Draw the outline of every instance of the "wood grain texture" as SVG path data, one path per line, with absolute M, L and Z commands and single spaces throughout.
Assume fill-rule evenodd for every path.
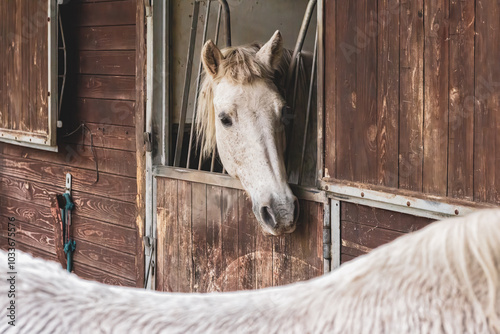
M 102 75 L 122 75 L 135 76 L 135 51 L 78 51 L 77 73 L 81 74 Z
M 76 29 L 77 47 L 80 50 L 135 50 L 136 46 L 136 30 L 135 26 L 123 26 L 117 27 L 113 26 L 111 27 L 84 27 Z
M 98 2 L 92 3 L 83 3 L 74 5 L 72 9 L 74 10 L 73 14 L 75 18 L 73 25 L 78 26 L 89 26 L 93 27 L 98 26 L 110 26 L 135 25 L 136 21 L 136 0 L 127 0 L 125 1 Z M 74 14 L 78 12 L 78 16 Z
M 422 191 L 423 134 L 424 72 L 424 53 L 423 0 L 413 0 L 401 4 L 400 43 L 400 125 L 399 152 L 399 188 L 417 191 Z
M 449 118 L 448 191 L 448 196 L 462 199 L 473 200 L 474 191 L 473 187 L 474 179 L 473 165 L 474 161 L 474 54 L 475 0 L 459 1 L 450 2 L 450 46 Z
M 238 290 L 238 257 L 239 231 L 238 194 L 238 190 L 227 188 L 223 188 L 222 193 L 222 267 L 225 273 L 230 272 L 236 273 L 231 275 L 224 274 L 221 280 L 221 285 L 222 291 L 234 291 Z
M 476 99 L 475 114 L 474 170 L 474 200 L 500 204 L 500 81 L 500 67 L 498 61 L 500 57 L 500 22 L 498 18 L 500 14 L 500 3 L 496 1 L 477 0 L 476 5 L 475 74 L 475 95 Z
M 337 56 L 337 40 L 336 35 L 337 31 L 336 18 L 336 5 L 337 1 L 331 0 L 325 0 L 324 5 L 324 67 L 325 76 L 324 85 L 324 176 L 330 178 L 336 178 L 336 145 L 337 141 L 336 134 L 336 127 L 337 99 L 336 95 L 337 91 L 337 73 L 336 68 Z
M 178 220 L 178 234 L 179 248 L 178 289 L 179 292 L 193 292 L 194 285 L 193 258 L 192 227 L 192 184 L 188 182 L 178 180 L 178 187 L 177 198 L 178 210 L 177 218 Z
M 23 201 L 2 195 L 0 197 L 0 206 L 2 210 L 0 214 L 4 217 L 13 217 L 18 222 L 26 223 L 44 230 L 49 234 L 54 230 L 54 221 L 49 206 L 34 205 L 26 206 Z
M 398 177 L 399 125 L 400 63 L 399 55 L 400 51 L 400 0 L 380 0 L 378 4 L 378 17 L 376 21 L 378 24 L 377 59 L 378 63 L 377 68 L 377 159 L 377 183 L 385 186 L 397 188 L 399 183 Z
M 433 222 L 433 220 L 428 218 L 418 217 L 376 208 L 344 202 L 341 202 L 341 263 L 346 262 L 358 256 L 368 253 L 373 249 L 393 240 L 401 235 L 418 230 Z
M 72 177 L 72 188 L 77 191 L 93 194 L 102 197 L 133 203 L 135 199 L 136 187 L 134 179 L 105 173 L 100 173 L 99 183 L 95 183 L 95 172 L 46 162 L 8 156 L 0 154 L 0 165 L 1 169 L 0 178 L 0 190 L 11 193 L 9 195 L 21 199 L 27 200 L 46 205 L 50 200 L 48 197 L 49 193 L 62 192 L 65 188 L 65 173 L 71 173 Z
M 424 80 L 425 84 L 423 142 L 424 151 L 423 160 L 423 192 L 443 196 L 447 196 L 447 173 L 449 119 L 448 115 L 449 81 L 449 12 L 450 0 L 427 0 L 424 5 L 425 38 L 424 57 L 425 61 L 424 72 Z
M 88 131 L 78 131 L 72 135 L 64 138 L 64 143 L 83 145 L 90 147 L 92 143 L 93 147 L 109 148 L 119 150 L 135 152 L 136 148 L 135 129 L 134 127 L 128 127 L 112 125 L 108 125 L 89 123 L 85 123 L 92 136 L 92 141 L 91 136 Z M 78 128 L 77 124 L 72 128 Z
M 136 106 L 134 101 L 112 100 L 84 98 L 75 98 L 75 110 L 74 119 L 80 120 L 86 123 L 92 123 L 116 125 L 127 126 L 135 126 L 135 110 Z
M 96 98 L 122 100 L 135 100 L 136 97 L 135 92 L 135 87 L 136 83 L 134 77 L 114 76 L 90 75 L 79 75 L 76 79 L 76 93 L 78 98 Z
M 207 199 L 208 195 L 207 190 L 207 185 L 199 183 L 192 183 L 192 231 L 192 250 L 193 272 L 193 292 L 206 292 L 208 288 L 209 275 L 208 266 L 207 243 Z

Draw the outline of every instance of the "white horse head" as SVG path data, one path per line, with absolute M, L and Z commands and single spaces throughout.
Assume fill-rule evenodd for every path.
M 277 30 L 270 40 L 260 48 L 257 44 L 220 50 L 209 40 L 202 49 L 202 62 L 206 73 L 199 97 L 197 132 L 201 142 L 202 155 L 206 156 L 211 154 L 216 146 L 225 168 L 230 175 L 239 179 L 252 200 L 254 214 L 265 232 L 275 235 L 294 232 L 299 210 L 298 201 L 289 187 L 284 163 L 285 135 L 284 127 L 281 121 L 282 111 L 286 103 L 275 83 L 275 73 L 286 73 L 282 37 Z

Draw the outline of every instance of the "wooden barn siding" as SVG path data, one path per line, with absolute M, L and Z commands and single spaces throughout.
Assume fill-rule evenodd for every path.
M 500 204 L 500 63 L 500 5 L 499 1 L 467 0 L 462 1 L 450 0 L 347 0 L 343 1 L 325 0 L 325 174 L 327 178 L 360 182 L 479 202 Z
M 0 247 L 6 248 L 6 225 L 9 217 L 15 217 L 18 230 L 16 237 L 17 248 L 50 259 L 55 259 L 54 220 L 50 212 L 50 197 L 64 191 L 65 175 L 68 171 L 73 177 L 73 198 L 76 206 L 73 212 L 73 234 L 77 244 L 74 271 L 82 277 L 112 284 L 133 286 L 142 285 L 139 272 L 143 270 L 143 260 L 137 253 L 139 243 L 136 222 L 137 209 L 135 101 L 136 97 L 136 14 L 137 4 L 135 0 L 97 2 L 80 0 L 61 7 L 68 46 L 68 84 L 62 109 L 64 127 L 58 134 L 59 153 L 52 153 L 0 143 L 0 222 L 1 227 Z M 96 173 L 90 146 L 90 136 L 79 131 L 70 137 L 62 137 L 84 121 L 93 134 L 93 141 L 99 165 L 99 182 L 94 184 Z
M 165 291 L 195 292 L 226 291 L 253 289 L 285 284 L 315 277 L 323 273 L 323 255 L 322 235 L 323 204 L 301 200 L 301 223 L 293 234 L 282 237 L 269 237 L 263 235 L 251 209 L 251 202 L 243 191 L 216 186 L 165 178 L 158 178 L 157 198 L 158 254 L 157 289 Z
M 17 1 L 0 1 L 0 12 L 2 16 L 0 24 L 0 128 L 32 132 L 46 138 L 48 133 L 48 121 L 47 112 L 48 108 L 47 59 L 45 55 L 47 51 L 47 1 L 15 0 Z
M 406 233 L 413 232 L 426 226 L 435 220 L 426 218 L 413 216 L 351 203 L 341 202 L 341 263 L 346 262 L 356 257 L 367 253 L 377 247 L 389 242 Z

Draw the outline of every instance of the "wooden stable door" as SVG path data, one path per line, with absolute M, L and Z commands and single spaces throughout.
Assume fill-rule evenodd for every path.
M 237 189 L 167 178 L 157 177 L 157 229 L 158 235 L 156 285 L 157 290 L 177 292 L 198 292 L 229 291 L 261 288 L 286 284 L 319 276 L 323 273 L 323 203 L 301 200 L 299 224 L 294 233 L 281 237 L 264 236 L 251 208 L 251 202 L 244 191 Z

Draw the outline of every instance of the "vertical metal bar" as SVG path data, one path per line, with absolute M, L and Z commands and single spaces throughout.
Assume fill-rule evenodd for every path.
M 197 27 L 199 17 L 199 10 L 200 2 L 196 0 L 194 2 L 193 9 L 191 29 L 190 38 L 188 49 L 188 54 L 186 64 L 186 68 L 184 85 L 183 96 L 180 115 L 177 138 L 176 147 L 174 158 L 174 166 L 179 167 L 181 157 L 183 142 L 186 117 L 191 79 L 192 68 L 193 58 L 195 46 Z
M 318 36 L 318 30 L 316 29 L 315 41 L 312 66 L 310 80 L 308 98 L 306 114 L 305 122 L 304 135 L 303 139 L 301 156 L 299 172 L 299 177 L 298 184 L 300 185 L 302 180 L 303 172 L 303 165 L 307 140 L 308 128 L 311 108 L 312 102 L 312 98 L 314 87 L 315 76 L 316 70 L 317 50 Z
M 198 68 L 196 85 L 195 98 L 193 108 L 193 115 L 191 125 L 189 143 L 188 148 L 188 152 L 186 164 L 186 168 L 189 168 L 190 161 L 192 149 L 192 145 L 194 132 L 195 123 L 197 114 L 197 107 L 198 103 L 199 89 L 201 78 L 202 68 L 202 64 L 201 59 Z M 207 1 L 206 6 L 207 6 L 202 41 L 201 48 L 206 41 L 210 10 L 211 1 Z
M 286 141 L 287 145 L 286 156 L 286 166 L 288 169 L 288 164 L 290 163 L 291 155 L 291 150 L 290 146 L 291 138 L 291 133 L 293 130 L 293 125 L 294 121 L 293 117 L 288 118 L 289 123 L 286 125 L 285 134 Z M 298 86 L 299 73 L 300 65 L 300 60 L 295 62 L 296 69 L 294 72 L 295 74 L 293 91 L 291 103 L 292 103 L 291 112 L 292 116 L 296 115 L 295 114 L 296 102 Z M 296 57 L 301 59 L 302 54 L 298 53 Z
M 302 23 L 299 33 L 298 37 L 293 53 L 289 67 L 287 78 L 291 78 L 293 71 L 295 67 L 296 58 L 297 54 L 301 52 L 308 28 L 312 15 L 314 8 L 316 4 L 317 0 L 310 0 L 307 7 Z
M 225 32 L 225 37 L 226 47 L 230 47 L 231 45 L 231 30 L 230 15 L 230 11 L 229 6 L 226 0 L 219 0 L 220 5 L 221 4 L 223 12 Z
M 221 21 L 222 5 L 219 5 L 218 13 L 217 18 L 215 35 L 214 38 L 214 42 L 216 46 L 218 42 L 218 41 L 220 26 Z M 213 172 L 216 151 L 215 147 L 212 153 L 211 164 L 210 171 Z M 198 165 L 198 170 L 201 170 L 202 161 L 202 157 L 200 154 Z
M 317 184 L 323 178 L 324 174 L 324 93 L 325 95 L 324 86 L 324 10 L 324 1 L 319 1 L 318 5 L 317 16 L 318 38 L 318 54 L 317 77 L 317 151 L 316 174 Z
M 340 221 L 340 201 L 331 199 L 331 206 L 330 210 L 331 214 L 331 240 L 332 244 L 331 251 L 331 269 L 334 270 L 340 266 L 341 244 Z

